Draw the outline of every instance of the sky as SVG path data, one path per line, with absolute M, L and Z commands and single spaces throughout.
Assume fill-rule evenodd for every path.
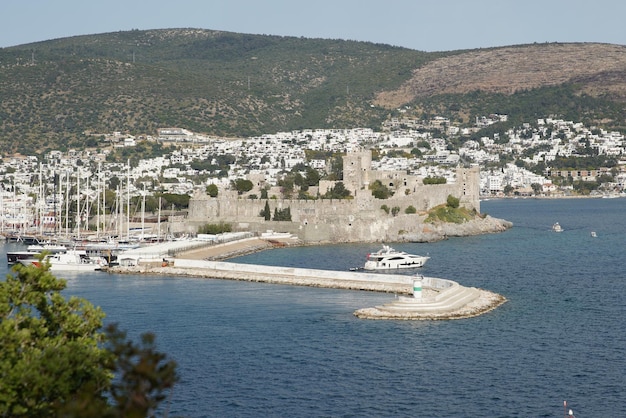
M 549 42 L 598 42 L 626 45 L 626 1 L 621 0 L 303 0 L 0 0 L 0 48 L 72 36 L 139 29 L 198 28 L 242 33 L 353 40 L 387 44 L 430 52 Z

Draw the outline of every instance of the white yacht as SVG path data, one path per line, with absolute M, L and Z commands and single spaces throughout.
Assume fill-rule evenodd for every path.
M 562 232 L 563 230 L 559 223 L 557 221 L 552 227 L 553 232 Z
M 423 267 L 426 262 L 430 257 L 418 255 L 409 254 L 405 252 L 396 250 L 387 245 L 383 245 L 382 249 L 381 249 L 375 253 L 368 254 L 366 262 L 364 266 L 364 270 L 388 270 L 393 269 L 416 268 Z
M 97 271 L 109 265 L 104 257 L 87 255 L 85 251 L 79 250 L 68 250 L 68 252 L 52 254 L 45 257 L 44 261 L 48 261 L 50 264 L 50 271 Z M 20 262 L 25 265 L 39 265 L 39 260 L 35 259 L 20 260 Z

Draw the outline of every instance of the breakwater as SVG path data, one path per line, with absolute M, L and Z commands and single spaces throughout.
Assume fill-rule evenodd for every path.
M 412 295 L 415 276 L 403 275 L 324 270 L 258 265 L 190 259 L 174 259 L 169 262 L 158 265 L 150 264 L 131 266 L 116 266 L 108 269 L 109 273 L 165 275 L 225 279 L 279 284 L 394 293 L 396 299 L 383 306 L 361 309 L 355 312 L 356 317 L 370 319 L 400 319 L 404 320 L 437 319 L 456 319 L 476 316 L 489 311 L 507 301 L 504 297 L 482 289 L 464 287 L 451 280 L 428 277 L 420 277 L 424 284 L 422 300 L 417 301 L 410 297 L 397 295 Z

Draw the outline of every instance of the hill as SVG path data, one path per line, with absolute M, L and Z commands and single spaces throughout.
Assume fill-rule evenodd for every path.
M 0 153 L 38 154 L 50 148 L 63 149 L 99 145 L 102 134 L 118 131 L 139 135 L 153 135 L 159 127 L 176 126 L 219 136 L 244 136 L 307 128 L 347 128 L 361 126 L 379 129 L 383 120 L 397 114 L 404 105 L 403 115 L 415 117 L 438 114 L 466 124 L 476 116 L 491 113 L 507 113 L 523 121 L 552 114 L 587 122 L 601 123 L 616 129 L 624 128 L 624 104 L 626 100 L 626 47 L 602 44 L 542 44 L 442 53 L 427 53 L 386 45 L 361 42 L 244 34 L 196 29 L 165 29 L 161 30 L 129 31 L 65 38 L 0 49 Z

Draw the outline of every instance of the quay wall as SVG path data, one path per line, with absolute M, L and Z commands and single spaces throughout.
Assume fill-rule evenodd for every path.
M 413 276 L 388 274 L 368 273 L 348 271 L 338 271 L 259 265 L 203 260 L 180 259 L 176 257 L 173 261 L 173 269 L 182 274 L 189 275 L 240 280 L 322 287 L 389 292 L 408 294 L 412 292 Z
M 377 319 L 425 320 L 457 319 L 473 317 L 490 311 L 506 302 L 506 298 L 485 290 L 465 287 L 452 280 L 420 276 L 423 290 L 421 300 L 410 296 L 413 292 L 413 281 L 418 277 L 404 275 L 322 270 L 247 264 L 177 258 L 159 267 L 153 265 L 119 266 L 108 268 L 109 273 L 141 274 L 213 278 L 290 285 L 396 293 L 396 299 L 386 305 L 360 309 L 354 313 L 358 318 Z

